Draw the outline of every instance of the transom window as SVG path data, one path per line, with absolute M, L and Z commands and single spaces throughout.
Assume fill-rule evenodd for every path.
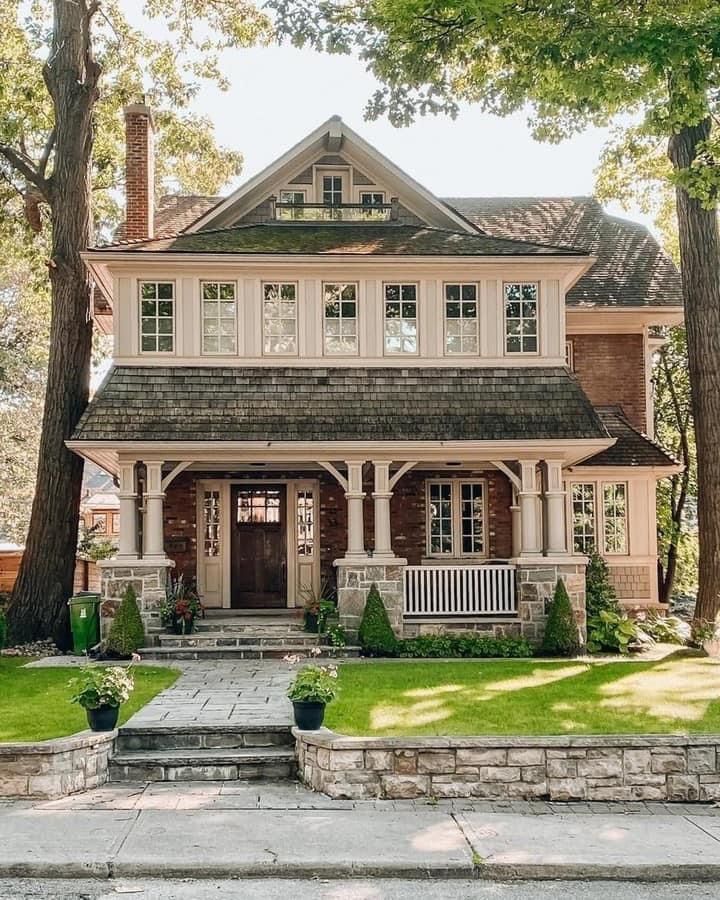
M 267 354 L 288 355 L 297 355 L 297 336 L 298 332 L 297 313 L 297 285 L 293 283 L 264 283 L 263 288 L 263 352 Z
M 297 494 L 297 527 L 298 555 L 302 557 L 313 557 L 315 542 L 315 498 L 312 490 L 300 490 Z
M 391 354 L 399 353 L 414 354 L 418 353 L 417 288 L 417 284 L 385 284 L 384 289 L 384 342 L 385 352 Z
M 238 524 L 276 524 L 280 522 L 281 493 L 279 489 L 254 488 L 239 490 L 237 496 L 237 506 L 236 515 Z
M 628 535 L 627 487 L 625 483 L 606 482 L 599 485 L 593 482 L 571 484 L 572 544 L 573 552 L 587 555 L 597 548 L 607 554 L 623 555 L 628 553 Z M 599 497 L 603 500 L 599 510 L 599 503 Z
M 328 205 L 337 205 L 341 204 L 343 199 L 342 194 L 343 178 L 339 175 L 326 175 L 322 177 L 323 197 L 323 204 Z
M 328 355 L 341 355 L 358 354 L 358 321 L 357 298 L 357 284 L 351 283 L 323 284 L 324 302 L 324 352 Z
M 203 504 L 204 530 L 204 555 L 207 557 L 218 557 L 220 550 L 220 492 L 216 490 L 204 491 Z
M 384 204 L 385 200 L 385 196 L 383 192 L 360 192 L 360 203 L 364 206 L 380 206 Z
M 201 282 L 202 302 L 202 352 L 208 354 L 235 354 L 237 350 L 237 331 L 236 286 L 234 282 Z
M 485 482 L 476 480 L 470 481 L 453 480 L 449 481 L 429 481 L 427 487 L 428 494 L 427 513 L 427 552 L 433 556 L 486 556 L 486 503 Z
M 446 354 L 478 354 L 479 348 L 477 285 L 473 283 L 467 284 L 445 284 L 445 324 Z
M 140 344 L 142 352 L 174 352 L 174 320 L 175 316 L 174 299 L 174 282 L 141 282 L 140 287 L 140 301 L 141 305 L 140 326 Z
M 508 283 L 504 285 L 505 299 L 505 319 L 506 353 L 538 353 L 538 285 L 534 283 Z

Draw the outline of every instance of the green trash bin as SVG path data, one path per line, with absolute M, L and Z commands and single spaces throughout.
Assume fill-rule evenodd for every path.
M 84 655 L 90 649 L 100 642 L 100 627 L 99 610 L 101 599 L 99 594 L 91 592 L 80 592 L 69 599 L 71 627 L 73 636 L 73 649 L 75 654 Z

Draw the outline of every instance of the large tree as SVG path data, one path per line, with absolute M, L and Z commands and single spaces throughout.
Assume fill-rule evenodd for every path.
M 720 411 L 720 239 L 716 212 L 720 170 L 720 141 L 712 133 L 713 117 L 720 113 L 720 4 L 715 0 L 491 0 L 367 0 L 350 4 L 342 0 L 270 0 L 281 30 L 299 44 L 309 43 L 332 52 L 349 52 L 356 47 L 382 85 L 370 103 L 370 116 L 388 115 L 395 124 L 406 124 L 419 112 L 456 112 L 460 101 L 476 102 L 492 113 L 507 115 L 531 104 L 531 125 L 539 139 L 558 140 L 591 124 L 605 125 L 622 112 L 641 116 L 644 131 L 665 141 L 676 197 L 685 304 L 690 378 L 698 460 L 700 557 L 697 618 L 714 620 L 720 611 Z M 483 146 L 478 141 L 479 165 Z
M 161 135 L 158 157 L 160 178 L 172 168 L 180 185 L 215 190 L 240 168 L 240 156 L 217 149 L 209 122 L 184 112 L 197 91 L 199 79 L 208 78 L 224 84 L 217 56 L 223 48 L 250 45 L 268 34 L 267 20 L 253 6 L 230 0 L 147 0 L 145 14 L 160 20 L 166 36 L 152 37 L 129 26 L 120 0 L 37 0 L 29 5 L 23 0 L 6 0 L 0 7 L 0 176 L 22 199 L 28 221 L 37 232 L 47 231 L 46 273 L 49 278 L 51 314 L 47 378 L 35 491 L 24 557 L 8 613 L 11 638 L 17 642 L 52 635 L 64 646 L 67 638 L 66 600 L 72 589 L 83 461 L 64 447 L 88 402 L 92 345 L 91 280 L 80 256 L 103 221 L 112 221 L 115 201 L 111 188 L 118 187 L 122 141 L 122 106 L 146 93 L 150 102 L 158 106 Z

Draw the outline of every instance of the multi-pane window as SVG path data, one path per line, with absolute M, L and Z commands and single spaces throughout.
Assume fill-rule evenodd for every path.
M 277 212 L 278 218 L 286 220 L 303 219 L 305 215 L 303 205 L 306 199 L 306 194 L 304 190 L 280 190 L 279 200 L 281 204 L 287 204 L 291 207 L 287 209 L 281 209 Z
M 452 480 L 452 481 L 428 481 L 428 536 L 427 547 L 429 555 L 462 556 L 486 556 L 486 499 L 484 482 L 475 480 L 471 481 Z
M 338 205 L 342 203 L 342 185 L 343 181 L 342 176 L 336 175 L 327 175 L 322 177 L 323 195 L 323 204 L 328 205 Z
M 418 350 L 418 323 L 417 284 L 385 284 L 384 289 L 384 342 L 385 352 L 390 354 L 399 353 L 416 354 Z
M 382 206 L 385 202 L 384 198 L 385 196 L 383 192 L 360 192 L 360 203 L 364 206 Z
M 358 354 L 358 321 L 357 298 L 357 284 L 351 283 L 323 284 L 324 302 L 324 352 L 328 355 Z
M 140 346 L 142 352 L 172 352 L 174 348 L 174 284 L 170 282 L 141 282 L 140 287 Z
M 298 556 L 303 557 L 313 557 L 315 542 L 315 498 L 312 490 L 300 490 L 297 494 L 297 526 Z
M 506 283 L 505 287 L 505 317 L 506 353 L 538 353 L 538 285 L 534 283 Z
M 237 506 L 236 515 L 238 524 L 276 524 L 280 522 L 281 495 L 280 490 L 275 488 L 256 488 L 239 490 L 237 496 Z
M 293 283 L 264 283 L 263 288 L 263 350 L 265 354 L 293 355 L 297 354 L 297 336 L 298 332 L 297 311 L 297 285 Z
M 296 204 L 303 204 L 305 201 L 305 191 L 301 190 L 281 190 L 279 199 L 281 203 Z
M 595 549 L 596 543 L 595 485 L 591 483 L 573 483 L 571 487 L 572 519 L 572 538 L 573 552 L 588 555 Z
M 217 557 L 220 552 L 220 492 L 216 490 L 204 491 L 203 504 L 203 533 L 204 537 L 203 541 L 204 553 L 205 557 Z
M 107 517 L 105 513 L 100 514 L 94 514 L 92 517 L 92 528 L 95 533 L 99 535 L 105 535 L 107 532 Z
M 478 320 L 477 285 L 472 283 L 469 284 L 445 284 L 445 326 L 446 354 L 477 354 L 479 349 Z
M 604 548 L 605 552 L 611 554 L 627 554 L 627 508 L 626 483 L 605 483 L 603 487 Z
M 237 350 L 237 320 L 236 287 L 235 282 L 225 282 L 203 281 L 201 285 L 202 305 L 202 353 L 207 354 L 235 354 Z

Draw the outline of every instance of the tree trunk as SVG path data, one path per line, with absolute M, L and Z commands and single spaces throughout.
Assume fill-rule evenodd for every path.
M 99 67 L 92 58 L 90 29 L 95 3 L 55 1 L 52 49 L 44 73 L 55 114 L 55 148 L 52 174 L 46 183 L 45 198 L 51 208 L 52 256 L 49 265 L 52 299 L 52 312 L 48 374 L 36 485 L 25 551 L 8 612 L 10 639 L 16 642 L 52 637 L 64 648 L 68 643 L 66 600 L 72 592 L 76 549 L 83 462 L 65 446 L 88 402 L 92 331 L 90 277 L 79 254 L 91 243 L 91 199 L 92 111 L 97 98 Z
M 695 620 L 716 621 L 720 608 L 720 236 L 716 209 L 705 209 L 700 202 L 678 185 L 677 204 L 692 404 L 696 438 L 698 476 L 699 570 L 699 589 L 695 613 Z M 698 144 L 710 137 L 711 121 L 709 117 L 698 125 L 686 126 L 669 140 L 668 154 L 676 172 L 688 169 L 696 157 Z

